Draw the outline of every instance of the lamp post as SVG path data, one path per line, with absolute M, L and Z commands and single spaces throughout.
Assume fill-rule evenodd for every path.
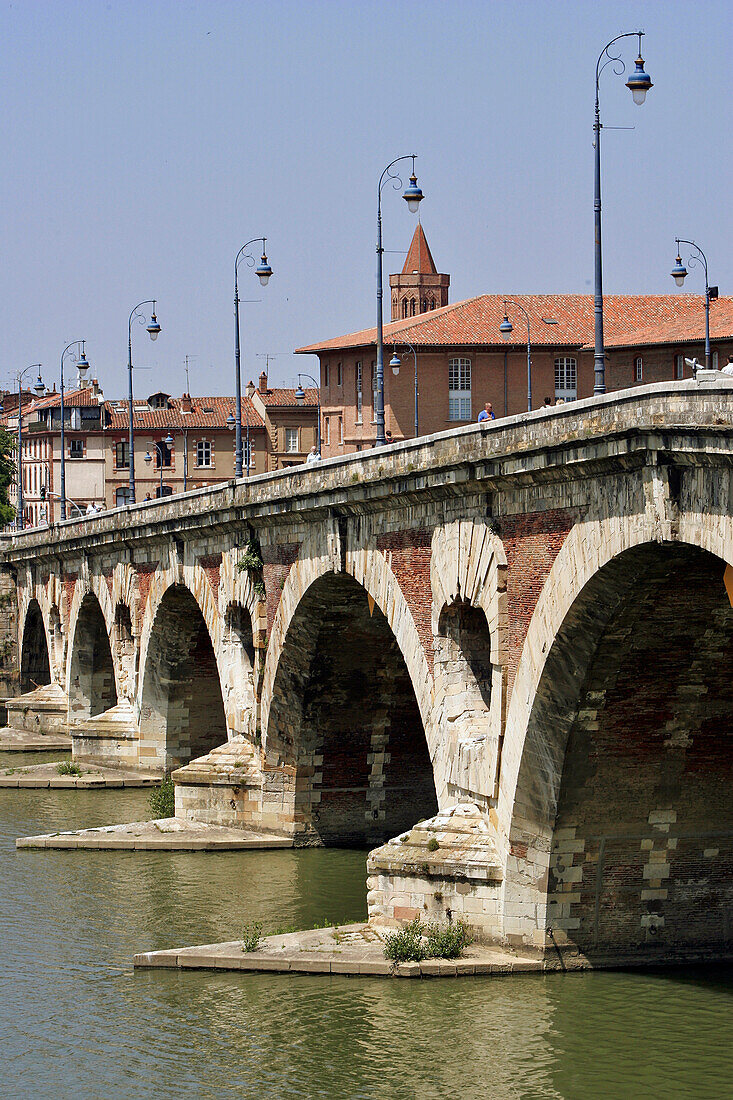
M 129 393 L 129 503 L 135 503 L 134 439 L 133 402 L 133 381 L 132 342 L 131 337 L 133 320 L 137 319 L 139 323 L 144 325 L 146 321 L 146 314 L 138 312 L 143 306 L 152 305 L 150 320 L 145 327 L 153 343 L 157 338 L 161 330 L 155 313 L 156 300 L 144 300 L 136 305 L 129 315 L 128 328 L 128 369 Z
M 705 275 L 705 369 L 710 371 L 711 361 L 710 334 L 709 318 L 710 308 L 710 289 L 708 279 L 708 268 L 707 259 L 702 249 L 693 241 L 676 238 L 678 252 L 674 268 L 671 273 L 677 286 L 682 287 L 688 272 L 686 267 L 682 262 L 680 251 L 680 245 L 684 243 L 695 249 L 698 255 L 691 256 L 688 262 L 691 267 L 702 262 Z
M 81 346 L 81 350 L 77 360 L 77 369 L 83 380 L 89 367 L 84 350 L 85 340 L 75 340 L 68 344 L 61 355 L 60 366 L 60 398 L 61 420 L 61 437 L 60 441 L 61 449 L 60 474 L 60 503 L 61 519 L 66 520 L 66 493 L 65 470 L 65 411 L 64 388 L 64 364 L 65 358 L 72 348 Z
M 530 320 L 529 315 L 524 307 L 519 302 L 506 298 L 504 303 L 505 309 L 504 317 L 499 327 L 502 334 L 507 335 L 513 331 L 513 326 L 508 316 L 507 309 L 507 305 L 510 304 L 520 309 L 525 318 L 527 327 L 527 393 L 528 411 L 532 411 L 532 374 L 531 351 L 531 339 Z M 554 318 L 540 318 L 544 324 L 553 325 L 558 323 Z
M 301 378 L 305 378 L 313 383 L 317 394 L 317 449 L 320 456 L 321 452 L 321 424 L 320 401 L 320 387 L 314 378 L 308 374 L 302 373 L 298 373 L 298 387 L 295 393 L 296 402 L 300 406 L 304 406 L 306 395 L 301 384 Z
M 241 407 L 240 330 L 238 280 L 238 267 L 241 259 L 245 258 L 250 266 L 254 266 L 254 259 L 250 254 L 245 255 L 247 249 L 260 240 L 262 244 L 262 254 L 260 262 L 255 269 L 255 273 L 258 277 L 262 286 L 266 286 L 273 273 L 265 252 L 266 237 L 258 237 L 250 240 L 240 248 L 235 260 L 234 271 L 235 342 L 235 477 L 240 478 L 243 472 Z M 247 459 L 246 466 L 248 477 L 250 469 L 250 455 L 249 422 L 248 414 L 246 414 L 246 424 Z
M 415 348 L 409 342 L 405 341 L 406 346 L 408 350 L 405 355 L 411 352 L 414 357 L 414 433 L 416 439 L 419 435 L 418 424 L 418 378 L 417 355 Z M 390 362 L 390 366 L 394 375 L 398 375 L 403 357 L 398 356 L 395 348 Z
M 625 85 L 631 90 L 635 105 L 643 105 L 648 90 L 654 85 L 644 70 L 644 63 L 641 54 L 641 41 L 644 31 L 621 34 L 609 42 L 599 56 L 596 67 L 595 88 L 595 118 L 594 125 L 595 139 L 594 143 L 595 155 L 594 204 L 595 226 L 594 316 L 595 340 L 594 361 L 595 377 L 594 394 L 605 394 L 605 358 L 603 330 L 602 250 L 601 241 L 601 188 L 600 147 L 601 125 L 599 109 L 599 85 L 600 75 L 608 64 L 613 64 L 615 74 L 620 75 L 626 70 L 619 53 L 611 53 L 609 48 L 624 38 L 639 36 L 639 51 L 634 70 Z
M 18 508 L 16 520 L 16 526 L 21 531 L 24 527 L 24 501 L 23 478 L 22 435 L 22 380 L 28 371 L 38 368 L 40 372 L 41 363 L 36 363 L 30 365 L 17 374 L 18 390 L 18 495 Z M 34 388 L 39 397 L 45 391 L 39 372 L 37 384 Z
M 383 336 L 383 257 L 381 201 L 382 189 L 388 180 L 394 180 L 393 186 L 398 189 L 403 185 L 399 173 L 392 173 L 391 169 L 399 162 L 412 159 L 412 174 L 402 196 L 406 202 L 411 213 L 416 213 L 424 196 L 418 185 L 414 168 L 416 153 L 396 158 L 384 170 L 380 178 L 378 188 L 377 223 L 377 341 L 376 384 L 374 394 L 374 412 L 376 423 L 376 445 L 380 446 L 386 443 L 385 428 L 384 397 Z

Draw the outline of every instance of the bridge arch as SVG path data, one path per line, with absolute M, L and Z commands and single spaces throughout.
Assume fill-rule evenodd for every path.
M 70 721 L 82 721 L 100 714 L 116 705 L 117 697 L 116 675 L 110 642 L 108 623 L 99 600 L 95 591 L 78 584 L 72 604 L 72 624 L 70 630 L 71 641 L 68 667 L 67 688 Z
M 702 524 L 681 516 L 675 541 L 661 541 L 650 527 L 631 518 L 605 516 L 573 529 L 559 554 L 535 609 L 517 670 L 507 719 L 499 802 L 499 821 L 508 845 L 503 931 L 510 939 L 544 946 L 549 926 L 555 943 L 575 945 L 587 953 L 651 951 L 671 935 L 677 943 L 685 938 L 685 918 L 693 935 L 725 939 L 721 928 L 696 928 L 689 909 L 707 910 L 706 896 L 731 905 L 721 885 L 733 862 L 733 821 L 718 788 L 730 769 L 731 714 L 733 710 L 733 611 L 722 583 L 726 558 L 715 553 L 733 546 L 720 529 L 732 522 L 723 516 Z M 715 849 L 719 864 L 705 874 L 705 853 Z M 719 835 L 715 843 L 705 839 L 710 831 Z
M 38 687 L 51 683 L 51 676 L 48 637 L 44 620 L 39 601 L 33 596 L 28 602 L 25 613 L 21 644 L 20 677 L 21 694 L 29 692 Z
M 213 637 L 201 606 L 190 589 L 185 584 L 173 582 L 167 585 L 156 601 L 155 608 L 148 620 L 141 657 L 141 681 L 139 758 L 141 766 L 168 771 L 185 764 L 227 741 L 228 735 L 220 675 L 215 646 L 219 639 L 218 625 Z
M 398 584 L 383 555 L 370 547 L 344 547 L 336 530 L 326 525 L 304 543 L 285 583 L 271 632 L 264 673 L 261 708 L 264 750 L 268 762 L 293 769 L 295 831 L 316 843 L 372 843 L 398 832 L 436 811 L 444 781 L 435 758 L 436 745 L 431 739 L 432 684 L 427 662 L 411 615 Z

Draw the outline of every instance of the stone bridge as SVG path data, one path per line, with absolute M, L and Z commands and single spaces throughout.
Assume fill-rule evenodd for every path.
M 381 845 L 369 856 L 369 907 L 373 921 L 462 916 L 485 938 L 596 960 L 721 955 L 732 936 L 733 611 L 726 586 L 733 563 L 733 384 L 720 376 L 713 382 L 680 382 L 636 389 L 238 482 L 18 535 L 3 543 L 2 564 L 17 586 L 20 697 L 9 718 L 70 728 L 76 757 L 174 773 L 178 817 L 290 833 L 297 844 Z

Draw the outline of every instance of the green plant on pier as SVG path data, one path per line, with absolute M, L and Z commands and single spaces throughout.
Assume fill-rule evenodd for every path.
M 263 924 L 259 921 L 255 921 L 244 925 L 242 935 L 242 948 L 243 952 L 248 953 L 256 951 L 261 944 Z
M 82 771 L 79 765 L 70 761 L 65 761 L 57 764 L 56 769 L 59 775 L 63 775 L 80 777 L 82 775 Z
M 152 790 L 149 799 L 150 810 L 153 818 L 158 819 L 173 817 L 175 813 L 175 787 L 172 779 L 170 775 L 166 775 L 159 786 Z
M 461 919 L 444 927 L 437 924 L 423 924 L 418 916 L 399 931 L 386 935 L 384 943 L 384 953 L 386 958 L 395 962 L 418 961 L 431 958 L 451 959 L 460 957 L 464 948 L 473 943 L 474 937 L 469 928 Z

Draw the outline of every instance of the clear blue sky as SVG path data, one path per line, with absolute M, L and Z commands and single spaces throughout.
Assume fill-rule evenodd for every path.
M 88 353 L 108 397 L 125 395 L 127 314 L 139 299 L 157 296 L 163 333 L 153 346 L 141 327 L 135 334 L 135 360 L 154 369 L 136 374 L 136 393 L 184 389 L 183 355 L 193 355 L 192 393 L 233 392 L 232 266 L 236 250 L 249 237 L 264 233 L 275 276 L 264 291 L 246 267 L 242 273 L 243 317 L 245 377 L 256 377 L 264 361 L 255 355 L 272 352 L 271 380 L 293 385 L 298 368 L 314 372 L 316 359 L 291 356 L 292 348 L 375 323 L 375 185 L 384 165 L 396 155 L 417 151 L 423 223 L 439 270 L 451 273 L 451 301 L 481 293 L 593 292 L 593 85 L 596 57 L 610 37 L 637 28 L 645 30 L 644 55 L 654 87 L 642 109 L 635 107 L 622 79 L 607 71 L 602 82 L 602 121 L 635 130 L 605 130 L 603 148 L 605 293 L 670 293 L 675 235 L 696 239 L 708 253 L 711 281 L 733 294 L 731 56 L 733 7 L 728 0 L 621 3 L 443 0 L 372 1 L 189 0 L 16 0 L 0 4 L 2 43 L 0 217 L 2 221 L 2 380 L 31 362 L 42 360 L 47 381 L 57 378 L 60 351 L 69 340 L 86 337 Z M 415 224 L 398 193 L 385 192 L 385 247 L 406 250 Z M 688 289 L 702 291 L 702 273 L 694 271 Z M 387 272 L 402 267 L 400 255 L 387 256 Z M 623 56 L 633 64 L 635 41 L 628 39 Z

